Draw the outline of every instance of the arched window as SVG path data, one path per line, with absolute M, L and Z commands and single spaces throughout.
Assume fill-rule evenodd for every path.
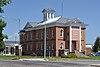
M 60 30 L 60 36 L 63 37 L 64 35 L 64 30 Z
M 64 49 L 64 46 L 62 42 L 60 45 L 60 49 Z

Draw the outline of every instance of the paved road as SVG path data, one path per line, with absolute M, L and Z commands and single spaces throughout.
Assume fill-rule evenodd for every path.
M 100 61 L 83 61 L 85 60 L 81 61 L 83 60 L 79 61 L 81 60 L 77 61 L 71 61 L 73 60 L 65 61 L 25 61 L 11 60 L 0 60 L 0 67 L 91 67 L 90 64 L 96 63 L 100 63 Z

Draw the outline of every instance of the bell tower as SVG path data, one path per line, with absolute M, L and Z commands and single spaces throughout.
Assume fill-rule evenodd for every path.
M 48 9 L 43 9 L 42 14 L 43 12 L 43 21 L 48 21 L 46 20 L 50 19 L 54 18 L 54 12 L 56 11 L 50 8 L 46 8 Z

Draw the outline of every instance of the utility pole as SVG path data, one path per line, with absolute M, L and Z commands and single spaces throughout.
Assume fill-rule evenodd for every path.
M 20 43 L 20 19 L 18 19 L 18 23 L 19 29 L 18 31 L 19 35 L 19 56 L 23 55 L 22 54 L 22 47 Z
M 46 22 L 45 20 L 45 24 L 44 33 L 44 59 L 46 59 Z
M 64 11 L 63 6 L 63 0 L 62 0 L 61 5 L 61 16 L 63 16 L 63 9 Z

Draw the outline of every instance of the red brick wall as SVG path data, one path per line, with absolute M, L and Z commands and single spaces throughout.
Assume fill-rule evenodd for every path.
M 70 35 L 69 31 L 69 27 L 49 27 L 51 28 L 47 28 L 46 31 L 48 31 L 48 35 L 49 35 L 47 39 L 47 42 L 51 49 L 51 45 L 52 43 L 50 42 L 54 42 L 55 46 L 55 49 L 53 50 L 50 49 L 50 55 L 52 55 L 53 51 L 57 57 L 59 55 L 59 51 L 60 45 L 62 42 L 64 44 L 64 48 L 67 49 L 69 49 L 69 33 Z M 19 42 L 25 46 L 25 48 L 23 48 L 23 52 L 27 55 L 29 55 L 33 52 L 38 53 L 36 52 L 40 53 L 38 52 L 43 53 L 43 50 L 41 50 L 41 44 L 40 46 L 41 42 L 44 46 L 44 29 L 40 29 L 38 30 L 26 31 L 24 35 L 23 34 L 23 38 L 24 39 L 20 40 L 21 41 Z M 72 36 L 73 34 L 72 39 L 74 41 L 76 41 L 76 47 L 75 45 L 76 48 L 74 49 L 79 50 L 79 35 L 78 37 L 79 33 L 79 27 L 72 27 Z M 83 27 L 81 32 L 82 34 L 82 50 L 85 51 L 86 49 L 86 29 L 84 28 Z M 28 40 L 27 38 L 27 34 L 29 33 L 32 33 L 32 40 Z M 26 50 L 26 46 L 24 45 L 29 45 L 30 44 L 34 45 L 32 46 L 32 50 L 31 51 L 29 47 L 29 50 Z M 64 30 L 64 37 L 61 37 L 60 35 L 60 31 L 63 30 Z M 36 43 L 40 44 L 38 46 L 38 50 L 36 50 Z M 54 36 L 52 39 L 52 30 L 54 30 Z M 38 39 L 36 39 L 36 32 L 38 32 Z M 43 32 L 43 39 L 41 39 L 41 32 Z M 48 50 L 47 51 L 48 53 Z

